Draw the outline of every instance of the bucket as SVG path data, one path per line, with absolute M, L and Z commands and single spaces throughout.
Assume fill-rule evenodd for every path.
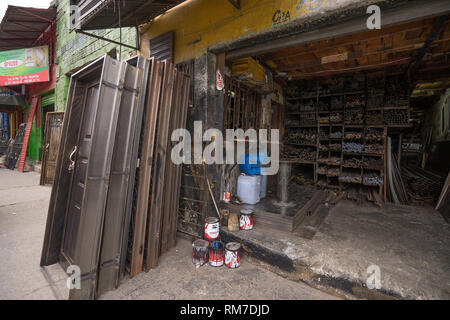
M 209 250 L 209 262 L 211 266 L 219 267 L 223 265 L 224 263 L 224 245 L 222 242 L 218 241 L 214 241 L 210 243 Z
M 219 219 L 215 217 L 209 217 L 205 219 L 205 238 L 208 240 L 214 240 L 218 239 L 219 235 Z
M 240 217 L 239 221 L 240 229 L 243 230 L 252 230 L 253 228 L 254 220 L 254 216 L 253 218 L 254 211 L 251 209 L 245 208 L 240 211 Z
M 225 265 L 230 268 L 238 268 L 240 265 L 240 257 L 239 253 L 241 247 L 239 243 L 235 242 L 231 242 L 226 244 L 225 249 Z
M 209 251 L 208 253 L 209 242 L 205 240 L 201 239 L 194 241 L 192 245 L 193 247 L 193 264 L 199 267 L 203 265 L 209 261 Z

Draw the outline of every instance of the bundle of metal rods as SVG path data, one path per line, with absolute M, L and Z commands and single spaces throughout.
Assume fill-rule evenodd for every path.
M 331 177 L 338 177 L 340 173 L 340 168 L 338 167 L 330 167 L 332 168 L 328 168 L 327 175 Z
M 358 140 L 362 139 L 363 135 L 363 133 L 361 132 L 346 132 L 345 135 L 345 139 L 348 140 Z
M 329 136 L 330 139 L 341 139 L 342 137 L 342 133 L 341 131 L 337 131 L 335 132 L 331 132 Z
M 366 116 L 366 123 L 370 125 L 382 125 L 384 122 L 383 114 L 379 111 L 378 110 L 376 111 L 367 111 Z
M 346 103 L 345 103 L 347 107 L 360 107 L 365 105 L 365 96 L 363 95 L 350 95 L 346 97 Z
M 366 157 L 364 160 L 362 167 L 367 169 L 382 170 L 384 167 L 384 160 L 380 157 Z
M 301 160 L 310 161 L 314 161 L 316 157 L 316 152 L 314 149 L 310 148 L 292 148 L 284 147 L 282 153 L 282 158 L 284 159 Z
M 337 143 L 333 143 L 328 145 L 330 146 L 328 147 L 330 151 L 340 151 L 342 149 L 342 145 Z
M 355 124 L 360 125 L 358 124 L 363 124 L 364 116 L 362 110 L 346 110 L 345 113 L 345 122 L 349 124 Z
M 409 165 L 402 165 L 402 172 L 405 179 L 408 194 L 410 197 L 413 204 L 434 204 L 439 196 L 440 192 L 445 181 L 444 177 L 439 176 L 433 173 L 415 166 Z
M 378 154 L 382 154 L 384 151 L 384 145 L 376 144 L 366 144 L 364 147 L 364 152 L 369 153 Z
M 373 186 L 383 185 L 383 180 L 378 174 L 374 173 L 367 173 L 363 175 L 363 183 L 364 185 Z
M 334 123 L 342 122 L 342 113 L 332 112 L 330 116 L 330 121 Z
M 339 176 L 339 180 L 340 182 L 351 183 L 361 183 L 362 181 L 361 174 L 356 172 L 353 172 L 345 171 Z
M 359 143 L 349 142 L 344 142 L 342 145 L 342 147 L 343 151 L 350 152 L 361 153 L 363 149 L 363 144 Z
M 319 166 L 317 170 L 317 173 L 320 174 L 327 174 L 327 169 L 329 169 L 325 166 Z
M 344 166 L 347 167 L 356 168 L 360 168 L 363 164 L 363 160 L 360 158 L 356 158 L 352 157 L 354 158 L 345 159 L 344 162 Z
M 407 125 L 409 120 L 408 111 L 405 109 L 393 109 L 389 110 L 385 110 L 384 113 L 384 120 L 386 124 L 393 125 Z
M 317 131 L 315 130 L 299 130 L 301 131 L 289 132 L 286 137 L 285 140 L 286 143 L 307 144 L 315 144 L 317 141 Z
M 384 137 L 384 133 L 383 130 L 381 130 L 374 128 L 366 128 L 365 136 L 365 140 L 368 141 L 376 141 L 380 142 L 383 141 Z

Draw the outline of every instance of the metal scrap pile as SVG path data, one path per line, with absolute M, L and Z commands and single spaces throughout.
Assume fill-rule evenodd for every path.
M 426 170 L 424 170 L 419 167 L 412 166 L 408 165 L 402 165 L 402 172 L 404 177 L 406 188 L 412 204 L 419 205 L 427 204 L 432 205 L 436 202 L 444 184 L 445 178 Z

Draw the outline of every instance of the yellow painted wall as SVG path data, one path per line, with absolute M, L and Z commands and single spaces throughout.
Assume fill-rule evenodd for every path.
M 241 38 L 250 37 L 278 27 L 287 23 L 297 22 L 303 19 L 341 7 L 368 1 L 348 0 L 241 0 L 241 10 L 237 10 L 228 0 L 188 0 L 153 20 L 150 24 L 140 29 L 143 33 L 141 44 L 142 55 L 149 55 L 149 44 L 148 40 L 171 30 L 175 30 L 175 63 L 183 62 L 202 55 L 210 45 L 222 42 L 230 42 Z

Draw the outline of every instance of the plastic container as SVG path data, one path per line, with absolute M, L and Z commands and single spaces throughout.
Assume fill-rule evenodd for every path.
M 261 176 L 253 176 L 241 175 L 238 179 L 237 191 L 237 195 L 242 202 L 248 204 L 255 204 L 260 201 L 261 181 Z

